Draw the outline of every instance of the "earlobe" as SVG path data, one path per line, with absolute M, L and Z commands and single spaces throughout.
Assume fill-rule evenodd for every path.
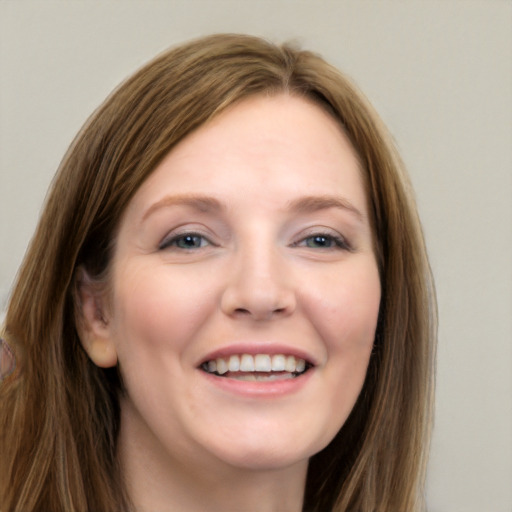
M 104 294 L 98 290 L 98 286 L 93 282 L 84 269 L 80 269 L 77 275 L 75 292 L 76 314 L 76 324 L 81 343 L 88 356 L 97 366 L 105 368 L 111 367 L 117 365 L 117 351 L 113 339 L 111 329 L 111 325 L 107 317 L 105 305 Z
M 93 339 L 86 342 L 82 341 L 82 345 L 93 362 L 98 366 L 104 368 L 114 367 L 117 363 L 117 352 L 115 346 L 111 340 L 103 338 L 96 338 L 98 339 Z

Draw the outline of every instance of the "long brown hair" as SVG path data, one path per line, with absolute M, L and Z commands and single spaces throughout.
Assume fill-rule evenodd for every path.
M 116 459 L 116 439 L 120 421 L 119 406 L 120 377 L 115 369 L 100 369 L 92 363 L 82 349 L 76 327 L 77 304 L 75 291 L 76 271 L 81 266 L 99 280 L 108 280 L 109 263 L 120 217 L 134 193 L 162 159 L 183 138 L 224 109 L 250 95 L 287 93 L 311 98 L 338 119 L 360 159 L 366 185 L 382 285 L 382 297 L 376 337 L 365 384 L 354 410 L 332 443 L 310 460 L 304 503 L 304 511 L 408 512 L 422 509 L 425 469 L 432 413 L 435 324 L 434 293 L 423 238 L 409 184 L 391 138 L 376 113 L 348 79 L 315 54 L 285 45 L 278 46 L 252 36 L 216 35 L 189 42 L 159 56 L 120 86 L 90 118 L 67 152 L 51 188 L 40 222 L 17 278 L 7 312 L 3 335 L 17 357 L 17 370 L 0 385 L 0 507 L 3 512 L 47 510 L 53 512 L 129 510 L 129 504 Z

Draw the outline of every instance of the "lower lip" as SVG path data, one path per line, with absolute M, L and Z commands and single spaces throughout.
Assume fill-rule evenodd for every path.
M 279 397 L 295 393 L 302 389 L 309 380 L 315 371 L 311 368 L 299 376 L 290 379 L 286 379 L 269 381 L 246 381 L 219 376 L 199 370 L 206 379 L 213 385 L 225 391 L 239 395 L 251 397 L 259 397 L 266 398 Z

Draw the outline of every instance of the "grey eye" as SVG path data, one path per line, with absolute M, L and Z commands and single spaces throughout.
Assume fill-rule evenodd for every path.
M 161 244 L 160 249 L 171 248 L 175 248 L 188 250 L 192 250 L 201 248 L 209 244 L 209 241 L 203 236 L 199 234 L 193 233 L 187 233 L 178 235 L 166 240 Z
M 314 249 L 337 249 L 350 250 L 350 246 L 343 237 L 326 234 L 319 233 L 307 237 L 303 239 L 295 245 L 309 248 Z
M 329 236 L 321 235 L 316 235 L 309 237 L 305 240 L 305 246 L 312 248 L 330 248 L 337 244 L 333 237 Z

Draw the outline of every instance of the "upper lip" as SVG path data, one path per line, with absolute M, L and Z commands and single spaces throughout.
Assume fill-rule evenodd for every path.
M 269 343 L 260 343 L 255 344 L 241 343 L 233 344 L 215 349 L 202 357 L 198 364 L 198 367 L 207 362 L 219 358 L 227 358 L 233 355 L 238 355 L 247 354 L 251 355 L 264 354 L 275 355 L 279 354 L 295 356 L 298 359 L 303 359 L 312 366 L 318 365 L 316 359 L 310 352 L 292 345 Z

